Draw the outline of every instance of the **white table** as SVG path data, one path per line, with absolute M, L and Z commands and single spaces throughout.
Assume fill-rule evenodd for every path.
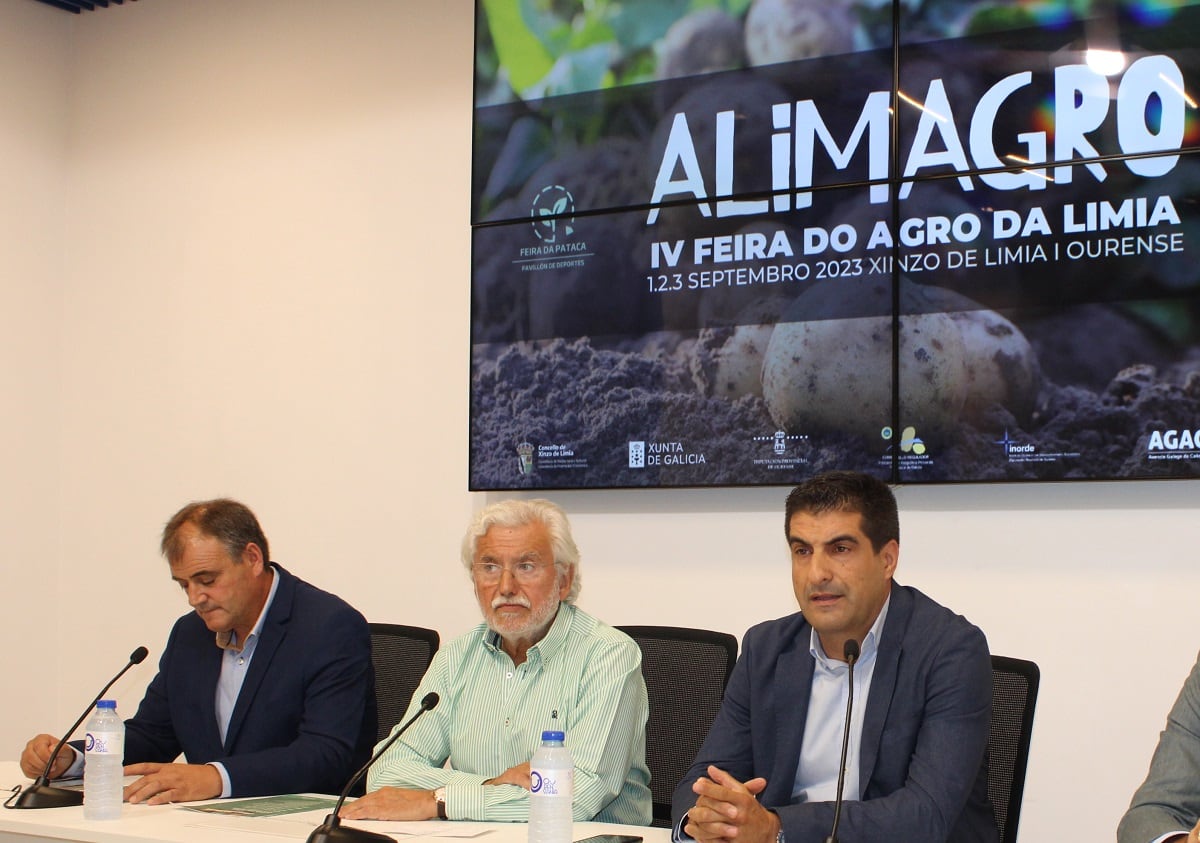
M 134 843 L 138 841 L 157 841 L 161 843 L 269 843 L 287 840 L 303 841 L 322 820 L 320 815 L 297 814 L 279 818 L 259 819 L 232 818 L 190 811 L 175 805 L 153 806 L 123 805 L 121 819 L 107 821 L 84 821 L 81 807 L 18 810 L 0 809 L 0 843 L 45 843 L 49 841 L 79 841 L 83 843 Z M 436 839 L 440 843 L 527 843 L 526 824 L 450 822 L 435 822 L 378 825 L 373 830 L 395 835 L 398 840 Z M 598 823 L 576 823 L 573 836 L 576 841 L 597 834 L 631 834 L 643 836 L 645 843 L 670 843 L 670 831 L 666 829 Z M 16 762 L 0 762 L 0 785 L 7 791 L 17 784 L 28 784 Z

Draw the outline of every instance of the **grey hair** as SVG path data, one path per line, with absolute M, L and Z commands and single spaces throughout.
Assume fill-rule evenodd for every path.
M 248 544 L 255 543 L 261 551 L 264 563 L 270 562 L 268 542 L 263 531 L 253 512 L 245 505 L 228 498 L 192 502 L 180 509 L 164 527 L 161 542 L 161 551 L 171 564 L 183 557 L 185 542 L 180 533 L 185 525 L 190 524 L 197 528 L 201 534 L 217 538 L 224 546 L 226 551 L 235 564 L 242 562 L 242 554 Z
M 548 531 L 555 565 L 562 573 L 569 569 L 574 574 L 571 587 L 563 601 L 574 605 L 581 589 L 580 553 L 572 537 L 566 514 L 557 504 L 545 499 L 511 499 L 497 502 L 486 507 L 477 514 L 465 534 L 462 542 L 461 557 L 464 566 L 469 573 L 474 560 L 478 539 L 483 536 L 494 526 L 511 528 L 524 526 L 535 522 L 543 524 Z

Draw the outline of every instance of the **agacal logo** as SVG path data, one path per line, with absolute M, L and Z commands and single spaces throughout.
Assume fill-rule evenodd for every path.
M 1200 428 L 1194 431 L 1169 429 L 1170 430 L 1153 430 L 1150 435 L 1147 447 L 1147 451 L 1194 451 L 1200 448 Z

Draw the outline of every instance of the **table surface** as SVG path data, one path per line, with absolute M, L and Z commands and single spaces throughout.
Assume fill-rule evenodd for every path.
M 84 843 L 129 843 L 133 841 L 162 841 L 166 843 L 206 843 L 244 840 L 248 843 L 270 843 L 271 838 L 304 840 L 323 819 L 323 811 L 268 818 L 240 818 L 191 811 L 178 805 L 149 806 L 125 804 L 120 819 L 107 821 L 88 821 L 83 818 L 82 807 L 23 810 L 0 809 L 0 843 L 43 843 L 48 840 L 80 841 Z M 393 836 L 402 841 L 416 836 L 461 843 L 527 843 L 527 825 L 523 823 L 486 823 L 433 821 L 408 823 L 362 823 L 364 827 Z M 646 843 L 669 843 L 671 832 L 667 829 L 590 822 L 575 824 L 573 838 L 576 842 L 590 836 L 604 834 L 631 834 L 643 837 Z M 0 762 L 0 781 L 6 790 L 29 783 L 15 762 Z

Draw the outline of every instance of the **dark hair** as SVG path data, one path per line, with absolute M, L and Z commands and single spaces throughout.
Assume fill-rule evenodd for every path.
M 891 540 L 899 541 L 899 520 L 896 500 L 890 488 L 884 481 L 863 473 L 846 471 L 834 471 L 815 476 L 793 489 L 787 497 L 785 508 L 785 535 L 789 531 L 792 518 L 798 512 L 820 514 L 831 511 L 856 512 L 862 516 L 862 530 L 871 542 L 875 553 Z
M 245 547 L 252 542 L 260 548 L 265 562 L 270 560 L 267 540 L 253 512 L 243 504 L 227 498 L 221 498 L 208 501 L 191 502 L 177 512 L 164 527 L 161 543 L 161 551 L 170 563 L 182 556 L 184 550 L 179 535 L 180 529 L 186 524 L 192 524 L 203 534 L 220 540 L 235 563 L 240 563 Z

